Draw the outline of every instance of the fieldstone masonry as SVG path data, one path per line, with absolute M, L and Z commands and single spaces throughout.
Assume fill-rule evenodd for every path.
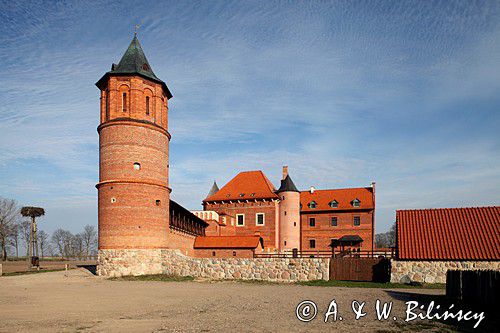
M 162 274 L 181 276 L 191 276 L 216 280 L 229 279 L 260 280 L 290 282 L 296 281 L 329 280 L 329 258 L 194 258 L 183 255 L 179 250 L 171 249 L 158 249 L 156 250 L 100 250 L 98 261 L 98 275 L 112 277 L 131 275 Z
M 500 261 L 403 261 L 391 260 L 391 282 L 398 283 L 408 283 L 412 282 L 431 283 L 446 283 L 446 273 L 448 269 L 459 270 L 476 270 L 485 269 L 500 270 Z

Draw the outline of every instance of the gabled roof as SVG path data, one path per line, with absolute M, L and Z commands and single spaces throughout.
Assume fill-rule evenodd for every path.
M 274 193 L 275 189 L 273 185 L 261 170 L 256 171 L 249 171 L 241 172 L 232 179 L 217 192 L 204 200 L 204 202 L 211 201 L 247 200 L 260 199 L 274 199 L 279 197 Z
M 396 210 L 397 230 L 397 247 L 399 259 L 424 260 L 500 260 L 500 206 L 493 207 L 451 208 L 406 210 Z
M 300 191 L 301 212 L 309 212 L 327 210 L 335 211 L 336 210 L 343 210 L 347 209 L 351 210 L 370 209 L 374 209 L 373 189 L 369 187 L 364 188 L 331 189 L 327 190 L 316 190 L 312 193 L 309 191 Z M 359 207 L 352 207 L 351 202 L 357 198 L 361 202 Z M 316 209 L 309 208 L 308 204 L 313 201 L 317 202 Z M 335 199 L 338 203 L 338 208 L 333 208 L 329 205 Z
M 207 198 L 213 195 L 219 191 L 219 188 L 216 182 L 215 180 L 207 196 Z
M 134 37 L 126 51 L 122 57 L 118 65 L 114 64 L 112 66 L 111 71 L 107 72 L 96 84 L 101 90 L 108 76 L 113 75 L 138 75 L 158 83 L 161 84 L 169 100 L 172 96 L 166 84 L 155 75 L 144 53 L 136 35 Z
M 261 245 L 262 245 L 260 236 L 199 236 L 195 238 L 194 247 L 196 249 L 236 248 L 241 248 L 254 249 Z
M 278 193 L 288 191 L 299 192 L 293 182 L 290 176 L 288 175 L 284 178 L 286 179 L 281 180 L 281 184 L 279 189 L 275 192 Z

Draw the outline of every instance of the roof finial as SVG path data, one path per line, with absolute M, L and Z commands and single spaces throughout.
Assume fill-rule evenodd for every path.
M 134 27 L 134 37 L 138 36 L 137 35 L 137 33 L 138 29 L 141 27 L 141 24 L 136 24 Z

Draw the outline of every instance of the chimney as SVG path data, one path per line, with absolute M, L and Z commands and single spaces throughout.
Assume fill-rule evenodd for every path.
M 282 179 L 285 179 L 287 177 L 288 173 L 288 166 L 283 166 L 282 175 Z
M 315 188 L 316 187 L 312 186 L 310 188 L 310 193 L 313 194 L 315 190 Z
M 376 183 L 377 182 L 373 181 L 371 183 L 372 190 L 373 188 L 373 193 L 375 193 L 375 187 Z

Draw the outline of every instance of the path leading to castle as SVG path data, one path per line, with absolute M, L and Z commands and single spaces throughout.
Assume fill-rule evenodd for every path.
M 351 332 L 392 331 L 397 332 L 405 328 L 403 321 L 406 307 L 404 303 L 407 292 L 423 294 L 442 294 L 443 290 L 397 290 L 396 294 L 380 289 L 316 287 L 292 285 L 260 284 L 232 282 L 172 282 L 114 281 L 94 276 L 82 268 L 75 270 L 28 275 L 0 277 L 0 332 L 26 331 L 49 332 L 245 332 L 293 332 L 346 331 Z M 308 323 L 300 322 L 295 315 L 295 308 L 302 300 L 312 300 L 318 305 L 318 318 Z M 375 299 L 387 302 L 394 301 L 393 314 L 402 319 L 379 322 L 375 320 Z M 324 323 L 322 317 L 333 298 L 337 302 L 342 321 Z M 352 300 L 366 301 L 365 310 L 368 316 L 356 321 L 351 309 Z M 443 328 L 442 324 L 423 321 L 415 325 L 414 330 L 431 331 Z

